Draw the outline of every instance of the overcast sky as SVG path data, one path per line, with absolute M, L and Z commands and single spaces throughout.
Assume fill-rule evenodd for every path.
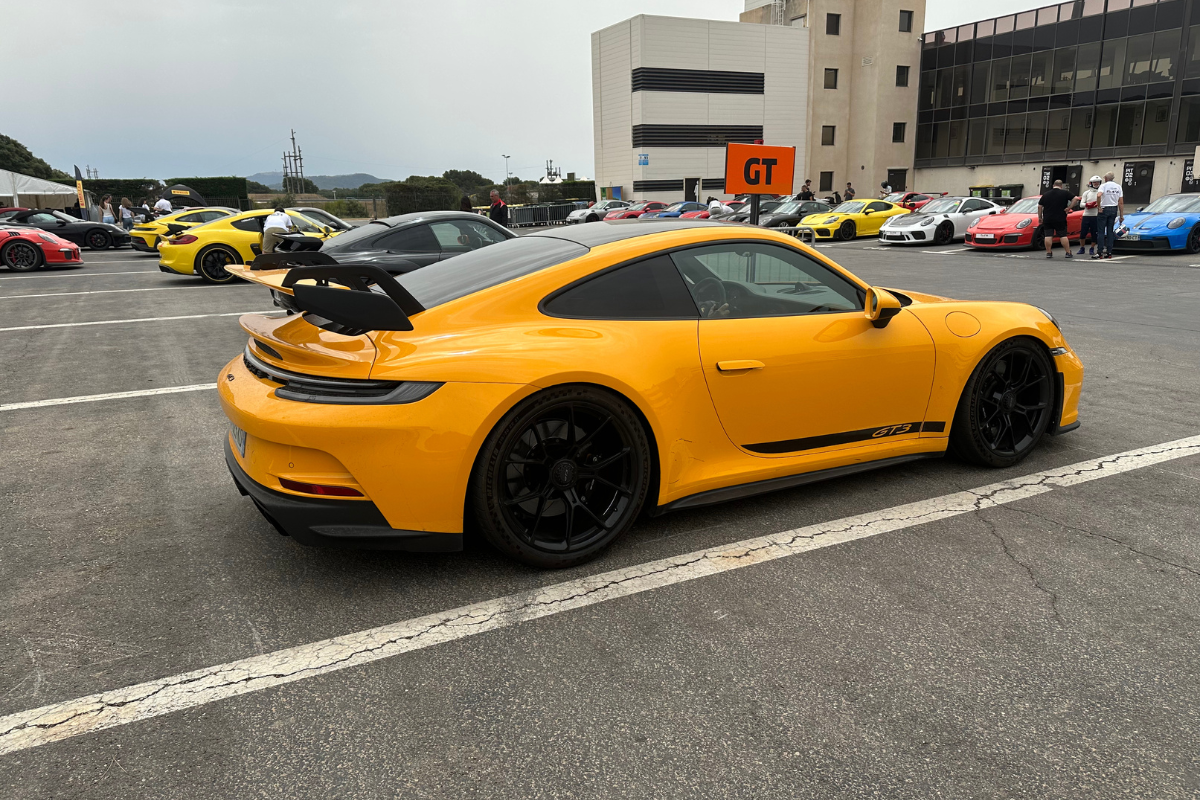
M 736 20 L 743 0 L 313 0 L 201 0 L 115 4 L 83 0 L 24 2 L 0 0 L 5 35 L 0 38 L 0 60 L 11 77 L 0 117 L 0 132 L 16 138 L 57 168 L 92 165 L 105 177 L 169 177 L 277 172 L 290 127 L 295 127 L 308 175 L 366 172 L 388 179 L 470 168 L 499 181 L 507 152 L 513 173 L 528 178 L 541 176 L 548 157 L 565 170 L 591 176 L 593 168 L 590 74 L 590 33 L 639 13 Z M 927 0 L 927 31 L 975 19 L 1038 7 L 1048 0 L 999 0 L 977 5 L 957 0 Z

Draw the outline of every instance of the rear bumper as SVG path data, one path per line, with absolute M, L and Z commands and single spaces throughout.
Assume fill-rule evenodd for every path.
M 463 533 L 445 533 L 391 529 L 375 504 L 369 501 L 338 501 L 301 497 L 274 491 L 252 480 L 238 462 L 227 437 L 224 445 L 225 459 L 235 484 L 243 496 L 248 496 L 263 515 L 282 535 L 289 536 L 304 545 L 314 546 L 422 552 L 457 552 L 463 549 Z
M 153 246 L 146 243 L 144 239 L 139 235 L 133 235 L 131 238 L 130 243 L 133 249 L 142 252 L 153 253 L 157 253 L 157 249 Z

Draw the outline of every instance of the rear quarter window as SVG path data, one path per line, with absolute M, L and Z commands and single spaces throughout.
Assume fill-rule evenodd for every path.
M 659 255 L 642 261 L 609 270 L 566 289 L 553 296 L 543 304 L 544 312 L 552 316 L 591 319 L 694 319 L 698 317 L 698 310 L 672 259 L 666 255 Z

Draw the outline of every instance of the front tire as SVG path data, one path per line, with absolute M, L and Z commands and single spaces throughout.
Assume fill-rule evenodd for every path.
M 17 240 L 9 243 L 0 251 L 0 264 L 15 272 L 23 272 L 36 270 L 44 265 L 44 257 L 40 249 L 31 243 L 26 241 Z
M 591 560 L 632 527 L 648 493 L 652 467 L 650 445 L 638 416 L 624 400 L 603 389 L 577 385 L 550 389 L 526 399 L 506 415 L 492 431 L 478 455 L 467 499 L 483 535 L 500 551 L 524 563 L 543 568 L 566 568 Z
M 1192 256 L 1200 252 L 1200 224 L 1196 224 L 1190 231 L 1187 238 L 1185 246 L 1186 252 Z
M 933 242 L 937 245 L 945 245 L 951 243 L 954 237 L 954 225 L 950 222 L 944 222 L 936 229 Z
M 1037 340 L 1027 337 L 1018 337 L 1001 342 L 983 358 L 967 382 L 957 408 L 950 433 L 950 449 L 965 461 L 991 467 L 1009 467 L 1022 461 L 1039 443 L 1050 423 L 1054 396 L 1053 383 L 1054 367 L 1043 345 Z
M 590 215 L 585 218 L 585 223 L 589 223 L 598 222 L 600 218 L 596 215 Z
M 1036 250 L 1042 250 L 1045 245 L 1045 235 L 1040 229 L 1035 232 L 1032 238 L 1032 247 Z
M 841 240 L 846 241 L 856 238 L 856 226 L 853 221 L 847 220 L 838 228 L 838 236 Z
M 196 258 L 195 270 L 205 281 L 216 284 L 227 284 L 235 280 L 235 275 L 226 271 L 225 266 L 244 263 L 235 251 L 223 245 L 212 245 L 201 251 Z
M 112 246 L 112 238 L 108 233 L 102 230 L 92 230 L 87 233 L 86 240 L 87 246 L 92 250 L 103 250 Z

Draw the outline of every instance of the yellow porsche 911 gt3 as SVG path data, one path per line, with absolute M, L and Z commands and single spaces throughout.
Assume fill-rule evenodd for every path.
M 186 275 L 198 275 L 210 283 L 229 283 L 235 279 L 234 275 L 226 270 L 226 266 L 248 263 L 261 253 L 263 223 L 274 209 L 259 209 L 222 217 L 214 221 L 199 225 L 179 234 L 160 239 L 157 248 L 160 256 L 159 268 L 164 272 Z M 341 232 L 318 224 L 293 209 L 286 211 L 299 234 L 325 240 Z
M 232 425 L 224 447 L 234 481 L 278 530 L 302 543 L 430 551 L 457 550 L 468 517 L 498 549 L 531 565 L 562 567 L 589 560 L 631 528 L 643 508 L 653 514 L 700 506 L 950 452 L 972 463 L 1008 468 L 1025 458 L 1043 438 L 1075 430 L 1084 368 L 1049 313 L 1024 303 L 964 301 L 871 286 L 794 238 L 768 230 L 701 221 L 599 222 L 515 238 L 395 277 L 375 266 L 349 264 L 269 270 L 232 266 L 230 272 L 288 295 L 296 314 L 245 315 L 240 321 L 250 341 L 218 376 L 220 402 Z
M 131 244 L 134 250 L 152 253 L 157 252 L 157 244 L 160 238 L 179 233 L 194 226 L 214 221 L 238 213 L 236 209 L 221 207 L 195 207 L 181 210 L 134 226 L 131 231 Z
M 810 215 L 802 219 L 798 224 L 798 228 L 812 230 L 814 240 L 831 239 L 851 240 L 859 236 L 877 236 L 885 220 L 894 216 L 910 213 L 910 209 L 882 200 L 855 200 L 842 203 L 829 212 Z

